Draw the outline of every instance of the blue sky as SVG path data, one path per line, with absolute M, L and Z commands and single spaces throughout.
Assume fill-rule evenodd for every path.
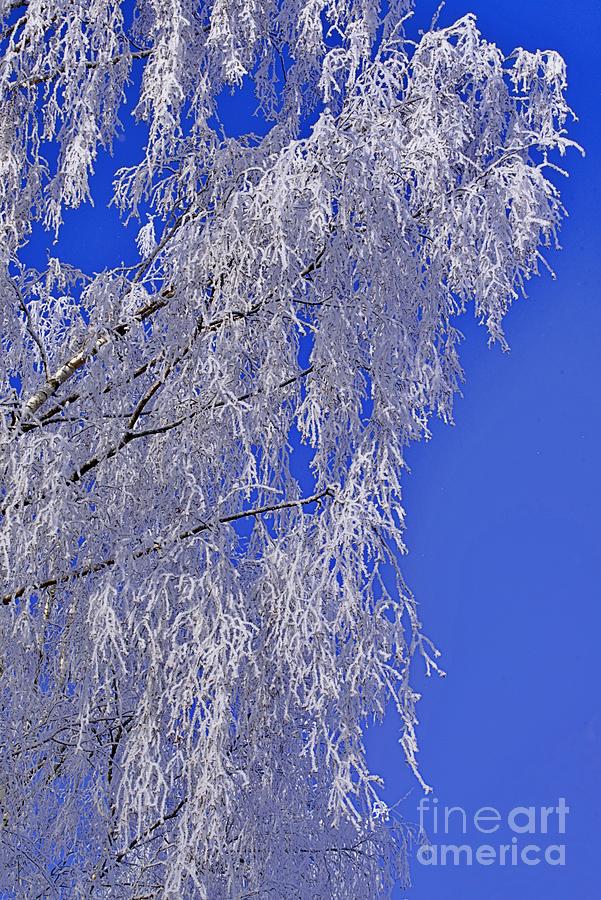
M 419 602 L 426 631 L 442 650 L 447 679 L 419 680 L 424 693 L 420 708 L 421 764 L 440 806 L 460 806 L 471 816 L 482 806 L 496 807 L 503 815 L 516 806 L 554 806 L 562 796 L 568 805 L 565 866 L 412 866 L 413 887 L 394 895 L 412 900 L 591 899 L 601 895 L 596 839 L 601 832 L 601 703 L 599 697 L 599 635 L 601 631 L 599 524 L 601 485 L 598 468 L 601 416 L 599 365 L 601 338 L 599 210 L 601 206 L 599 175 L 601 81 L 597 69 L 601 40 L 601 8 L 596 0 L 478 0 L 450 0 L 441 15 L 441 25 L 475 11 L 482 34 L 508 52 L 516 46 L 559 49 L 568 63 L 569 101 L 580 118 L 571 135 L 587 149 L 585 160 L 572 152 L 566 163 L 572 177 L 561 186 L 570 217 L 562 230 L 563 251 L 550 258 L 558 279 L 545 276 L 530 284 L 529 299 L 515 305 L 505 322 L 511 353 L 488 349 L 485 330 L 464 316 L 462 358 L 467 378 L 463 398 L 457 401 L 454 429 L 435 422 L 431 442 L 410 448 L 411 475 L 405 481 L 409 555 L 404 561 L 404 573 Z M 110 195 L 111 166 L 101 161 L 93 185 L 96 205 L 67 215 L 60 243 L 65 257 L 89 271 L 133 258 L 133 242 L 116 226 L 117 216 L 99 212 Z M 420 790 L 403 765 L 395 718 L 391 714 L 383 727 L 368 734 L 371 765 L 387 779 L 386 796 L 407 820 L 416 821 Z M 506 828 L 489 840 L 471 828 L 465 838 L 454 828 L 446 841 L 473 845 L 512 839 Z M 128 123 L 128 139 L 117 147 L 119 164 L 134 163 L 141 131 L 133 137 Z M 437 3 L 418 0 L 418 22 L 426 27 Z M 231 117 L 246 116 L 235 99 L 227 102 Z M 531 842 L 545 844 L 544 836 L 535 834 Z M 42 242 L 38 234 L 33 247 L 39 253 Z

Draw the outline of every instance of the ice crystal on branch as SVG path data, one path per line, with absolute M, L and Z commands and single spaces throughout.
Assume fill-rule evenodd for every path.
M 413 657 L 436 671 L 436 653 L 421 631 L 416 605 L 399 571 L 404 519 L 400 482 L 407 443 L 427 436 L 432 414 L 449 421 L 461 372 L 456 319 L 471 303 L 493 339 L 503 342 L 502 318 L 555 241 L 563 207 L 546 169 L 567 149 L 564 62 L 554 53 L 502 52 L 482 38 L 472 15 L 444 28 L 435 26 L 416 43 L 405 34 L 410 3 L 257 1 L 138 0 L 135 9 L 114 0 L 26 0 L 0 4 L 0 224 L 3 358 L 0 556 L 2 567 L 0 778 L 2 886 L 13 896 L 184 897 L 381 897 L 403 870 L 407 831 L 395 829 L 365 759 L 362 728 L 394 701 L 400 715 L 402 752 L 418 779 Z M 38 271 L 25 264 L 23 251 L 36 221 L 59 231 L 64 209 L 86 202 L 99 150 L 113 145 L 128 81 L 139 87 L 134 116 L 148 128 L 142 160 L 115 173 L 115 203 L 126 219 L 149 215 L 138 235 L 139 261 L 87 276 L 54 257 Z M 220 94 L 247 79 L 271 128 L 265 136 L 224 137 L 216 122 Z M 312 448 L 310 471 L 300 484 L 292 463 L 298 438 Z

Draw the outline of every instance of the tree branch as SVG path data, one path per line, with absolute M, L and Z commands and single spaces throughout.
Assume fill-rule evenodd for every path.
M 66 66 L 62 65 L 55 70 L 44 75 L 27 77 L 19 81 L 15 81 L 7 86 L 12 90 L 24 87 L 33 87 L 53 80 L 57 78 L 66 71 Z M 126 54 L 120 53 L 108 60 L 86 61 L 86 67 L 88 70 L 97 68 L 103 64 L 109 66 L 114 65 L 121 61 Z M 142 59 L 147 58 L 153 50 L 149 49 L 134 52 L 130 54 L 131 59 Z
M 75 354 L 55 371 L 45 384 L 28 399 L 23 409 L 22 418 L 27 415 L 35 414 L 56 392 L 77 371 L 98 353 L 103 346 L 109 342 L 111 335 L 122 337 L 128 332 L 131 326 L 131 322 L 121 322 L 96 340 L 90 348 L 83 348 Z M 150 256 L 139 265 L 133 283 L 138 283 L 167 243 L 181 226 L 190 210 L 186 209 L 177 219 L 171 228 Z M 134 314 L 133 319 L 141 322 L 166 305 L 174 293 L 173 287 L 167 286 L 154 300 L 142 307 Z M 126 293 L 131 290 L 131 285 Z
M 125 850 L 118 853 L 115 858 L 117 862 L 122 862 L 126 855 L 143 841 L 143 840 L 168 821 L 176 817 L 187 801 L 185 796 L 174 808 L 171 812 L 165 815 L 155 822 L 137 837 L 132 839 Z
M 301 507 L 314 503 L 318 503 L 326 498 L 334 496 L 332 488 L 328 487 L 308 497 L 285 501 L 278 504 L 269 504 L 249 510 L 244 510 L 218 518 L 215 523 L 203 523 L 181 532 L 176 536 L 175 541 L 184 541 L 197 536 L 203 532 L 209 530 L 217 525 L 229 524 L 247 518 L 269 514 L 296 507 Z M 91 574 L 95 574 L 113 566 L 117 561 L 113 558 L 109 558 L 63 575 L 50 578 L 28 585 L 24 585 L 7 594 L 2 597 L 2 604 L 7 605 L 23 596 L 28 591 L 33 592 L 77 580 Z M 135 560 L 145 557 L 154 552 L 159 552 L 165 548 L 165 544 L 157 540 L 152 546 L 133 552 L 131 558 Z
M 96 356 L 102 347 L 109 342 L 111 335 L 123 336 L 130 330 L 131 322 L 122 322 L 97 339 L 90 348 L 83 348 L 57 369 L 41 388 L 31 395 L 24 405 L 21 419 L 28 415 L 34 415 L 58 390 L 66 382 L 91 359 Z M 259 311 L 274 297 L 272 293 L 245 311 L 234 311 L 225 314 L 205 325 L 199 324 L 200 330 L 208 333 L 219 330 L 222 326 L 245 319 Z M 143 321 L 154 313 L 167 305 L 168 301 L 175 293 L 174 288 L 170 286 L 162 291 L 157 298 L 137 311 L 133 316 L 134 320 Z M 314 260 L 299 273 L 298 278 L 304 278 L 320 268 L 327 248 L 323 247 Z M 147 269 L 159 251 L 158 247 L 152 257 L 144 263 Z M 181 225 L 182 217 L 172 231 Z M 139 275 L 134 281 L 139 281 Z

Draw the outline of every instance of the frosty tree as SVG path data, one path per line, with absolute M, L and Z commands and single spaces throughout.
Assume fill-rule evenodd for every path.
M 386 896 L 403 863 L 404 831 L 393 828 L 365 758 L 361 729 L 393 700 L 402 718 L 401 751 L 418 779 L 411 658 L 436 670 L 436 652 L 422 634 L 416 606 L 397 566 L 404 542 L 400 479 L 406 444 L 426 437 L 432 414 L 449 421 L 460 376 L 457 317 L 472 304 L 494 340 L 503 343 L 502 318 L 554 241 L 563 209 L 546 169 L 567 149 L 564 64 L 555 52 L 503 54 L 480 36 L 473 15 L 409 39 L 410 0 L 379 5 L 375 0 L 138 0 L 137 7 L 114 0 L 0 0 L 0 213 L 2 374 L 1 463 L 0 888 L 10 897 L 211 898 L 365 898 Z M 131 114 L 123 108 L 127 82 L 139 85 L 134 115 L 147 125 L 147 142 L 138 166 L 115 172 L 114 201 L 126 220 L 139 218 L 138 261 L 88 274 L 53 256 L 35 270 L 23 253 L 35 221 L 58 234 L 64 209 L 89 201 L 93 164 Z M 272 125 L 265 136 L 227 137 L 219 125 L 219 96 L 245 79 L 253 83 L 261 115 Z M 301 441 L 311 448 L 310 474 L 299 478 L 293 450 Z

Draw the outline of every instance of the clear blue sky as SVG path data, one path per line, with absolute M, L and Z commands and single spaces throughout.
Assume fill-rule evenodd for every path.
M 448 678 L 425 683 L 420 710 L 421 763 L 440 806 L 460 806 L 473 814 L 480 806 L 495 806 L 502 814 L 517 806 L 554 806 L 564 796 L 568 805 L 565 867 L 516 865 L 412 867 L 414 886 L 394 896 L 411 900 L 592 900 L 601 895 L 597 840 L 601 832 L 601 721 L 600 680 L 601 590 L 599 446 L 601 442 L 601 335 L 599 214 L 601 205 L 599 176 L 601 81 L 597 68 L 601 50 L 601 7 L 598 0 L 449 0 L 440 18 L 443 25 L 470 11 L 477 14 L 482 33 L 508 52 L 516 46 L 559 49 L 568 63 L 569 100 L 580 118 L 571 133 L 587 150 L 586 160 L 573 153 L 566 162 L 572 178 L 561 186 L 570 217 L 562 231 L 563 252 L 552 257 L 558 280 L 545 276 L 530 284 L 529 298 L 513 307 L 505 323 L 511 353 L 487 349 L 485 331 L 465 316 L 463 362 L 467 377 L 463 399 L 457 400 L 455 428 L 434 424 L 432 441 L 411 449 L 405 491 L 410 555 L 404 561 L 405 576 L 421 604 L 426 631 L 441 648 Z M 60 244 L 65 256 L 89 271 L 132 258 L 132 240 L 113 227 L 117 216 L 100 212 L 109 195 L 111 167 L 101 160 L 94 183 L 95 207 L 68 214 Z M 394 716 L 368 737 L 372 766 L 387 778 L 387 798 L 393 803 L 408 794 L 398 808 L 409 821 L 416 821 L 420 791 L 403 765 Z M 511 832 L 478 838 L 472 826 L 465 840 L 456 828 L 446 840 L 450 843 L 497 843 Z M 128 126 L 128 140 L 117 147 L 119 163 L 135 162 L 138 145 Z M 246 127 L 247 109 L 235 98 L 227 103 L 231 123 Z M 419 24 L 427 25 L 437 3 L 417 0 Z M 33 250 L 42 249 L 39 234 Z M 545 843 L 537 833 L 531 842 Z

